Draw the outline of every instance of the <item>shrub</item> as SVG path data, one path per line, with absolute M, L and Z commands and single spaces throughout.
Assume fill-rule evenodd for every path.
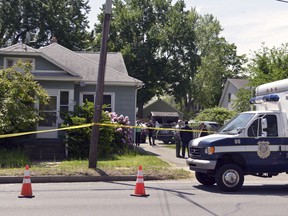
M 76 129 L 68 130 L 64 139 L 64 140 L 68 147 L 68 151 L 69 157 L 76 159 L 87 159 L 89 155 L 90 144 L 91 134 L 91 127 L 86 127 L 84 128 L 80 128 Z M 78 107 L 74 112 L 67 115 L 64 120 L 63 127 L 69 126 L 73 126 L 91 123 L 93 118 L 94 104 L 90 102 L 86 102 L 83 106 Z M 112 150 L 110 149 L 111 143 L 113 140 L 113 132 L 114 132 L 113 128 L 100 126 L 99 130 L 100 135 L 98 145 L 98 157 L 104 157 L 111 154 Z M 110 123 L 110 118 L 106 113 L 102 112 L 101 123 Z
M 216 108 L 205 109 L 199 113 L 195 119 L 195 121 L 213 121 L 217 122 L 221 125 L 223 125 L 225 120 L 230 119 L 235 115 L 236 115 L 236 112 L 228 110 L 228 109 L 221 107 L 214 107 Z
M 115 154 L 122 154 L 128 151 L 133 144 L 132 139 L 132 132 L 131 128 L 125 127 L 121 127 L 120 125 L 126 126 L 130 124 L 129 118 L 122 115 L 119 116 L 115 113 L 102 112 L 101 121 L 100 123 L 109 124 L 115 124 L 115 127 L 107 126 L 99 126 L 100 133 L 97 152 L 99 158 L 105 158 L 113 156 Z M 68 130 L 65 139 L 65 143 L 68 144 L 68 153 L 71 158 L 78 159 L 84 159 L 88 158 L 89 154 L 91 134 L 91 127 L 87 127 L 85 128 L 81 128 L 70 130 Z M 83 106 L 77 108 L 75 112 L 71 113 L 65 117 L 63 127 L 70 126 L 80 125 L 90 123 L 92 122 L 94 109 L 94 104 L 90 102 L 86 102 Z
M 115 131 L 114 132 L 114 140 L 112 143 L 114 151 L 114 153 L 122 154 L 130 150 L 133 145 L 132 133 L 132 129 L 128 127 L 130 124 L 129 117 L 127 116 L 124 117 L 123 115 L 118 116 L 115 112 L 109 113 L 109 115 L 111 119 L 111 123 L 115 124 L 119 124 L 119 127 L 116 127 Z M 125 127 L 121 127 L 122 124 Z

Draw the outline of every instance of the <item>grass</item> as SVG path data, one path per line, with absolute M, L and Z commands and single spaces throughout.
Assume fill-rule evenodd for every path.
M 74 160 L 58 162 L 35 162 L 30 165 L 31 176 L 53 176 L 57 175 L 68 176 L 97 176 L 104 175 L 115 176 L 119 176 L 136 175 L 139 167 L 141 164 L 143 171 L 143 175 L 154 176 L 160 179 L 184 179 L 191 178 L 191 172 L 181 169 L 176 169 L 167 163 L 152 155 L 142 153 L 140 154 L 128 154 L 116 157 L 112 159 L 100 160 L 97 163 L 97 170 L 88 168 L 88 160 Z M 21 168 L 0 168 L 0 176 L 22 176 L 25 169 L 25 167 Z

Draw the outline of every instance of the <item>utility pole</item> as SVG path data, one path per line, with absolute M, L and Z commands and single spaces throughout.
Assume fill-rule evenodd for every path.
M 106 0 L 105 9 L 105 15 L 103 24 L 102 37 L 100 56 L 99 64 L 98 75 L 96 90 L 96 97 L 94 105 L 94 108 L 93 123 L 100 123 L 102 111 L 103 99 L 104 86 L 105 70 L 107 54 L 108 37 L 111 17 L 112 5 L 112 0 Z M 97 168 L 97 159 L 99 136 L 99 125 L 94 125 L 92 127 L 91 140 L 90 140 L 89 163 L 89 168 Z

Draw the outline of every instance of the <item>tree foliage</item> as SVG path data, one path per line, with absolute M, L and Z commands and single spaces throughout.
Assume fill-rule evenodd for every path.
M 243 72 L 242 66 L 246 61 L 245 56 L 237 56 L 237 48 L 234 44 L 230 44 L 222 37 L 220 35 L 222 28 L 218 20 L 211 15 L 205 15 L 200 17 L 199 18 L 196 27 L 196 35 L 197 37 L 196 42 L 201 59 L 201 65 L 198 69 L 198 72 L 195 81 L 196 82 L 195 87 L 196 88 L 194 96 L 196 102 L 207 108 L 213 107 L 217 105 L 221 97 L 222 91 L 226 81 L 229 78 L 239 78 L 243 76 L 242 72 Z
M 122 53 L 129 75 L 140 80 L 144 81 L 146 87 L 138 91 L 137 103 L 140 113 L 145 102 L 147 102 L 156 94 L 161 94 L 165 85 L 164 71 L 165 67 L 165 59 L 159 55 L 159 49 L 160 39 L 159 32 L 165 22 L 166 16 L 165 12 L 169 9 L 169 1 L 160 1 L 142 0 L 144 1 L 135 0 L 127 1 L 115 0 L 113 3 L 114 6 L 112 14 L 111 27 L 110 25 L 109 51 L 117 51 Z M 103 19 L 103 14 L 99 16 L 100 24 L 95 26 L 96 38 L 94 48 L 99 50 L 101 38 Z
M 256 87 L 262 84 L 272 82 L 277 80 L 286 79 L 288 76 L 288 44 L 283 44 L 279 47 L 268 48 L 263 44 L 261 49 L 255 51 L 249 61 L 247 68 L 249 75 L 249 82 L 248 86 L 255 90 Z M 249 105 L 248 107 L 249 100 L 253 95 L 251 94 L 251 90 L 240 90 L 237 94 L 237 98 L 234 102 L 235 105 L 234 108 L 237 111 L 244 111 L 249 110 Z
M 28 37 L 27 32 L 30 32 L 31 41 L 29 45 L 36 48 L 49 44 L 52 37 L 56 37 L 59 44 L 60 44 L 71 50 L 82 50 L 88 46 L 92 36 L 87 31 L 88 25 L 87 14 L 90 10 L 87 0 L 33 0 L 35 1 L 27 0 L 3 0 L 0 4 L 0 46 L 3 47 L 16 43 L 20 41 L 24 42 Z
M 250 89 L 240 88 L 236 95 L 236 99 L 232 101 L 232 109 L 238 113 L 251 110 L 250 100 L 253 95 L 252 89 Z
M 128 71 L 130 75 L 141 80 L 145 83 L 145 88 L 138 91 L 138 100 L 137 104 L 140 111 L 143 104 L 150 100 L 154 95 L 171 95 L 180 106 L 183 112 L 188 113 L 192 110 L 195 103 L 200 103 L 207 107 L 213 107 L 218 104 L 226 78 L 234 78 L 238 76 L 241 70 L 241 65 L 244 60 L 244 56 L 237 56 L 236 51 L 236 45 L 227 43 L 225 38 L 219 36 L 222 30 L 218 21 L 211 15 L 200 16 L 195 9 L 185 10 L 186 6 L 184 0 L 177 0 L 173 5 L 171 0 L 133 0 L 129 1 L 115 0 L 112 15 L 110 34 L 109 51 L 120 51 L 123 55 Z M 96 34 L 94 49 L 99 50 L 103 17 L 103 13 L 98 17 L 101 23 L 95 27 Z
M 12 133 L 24 131 L 28 131 L 30 129 L 35 129 L 38 122 L 41 119 L 35 107 L 38 102 L 44 104 L 48 102 L 49 98 L 48 94 L 46 92 L 38 83 L 34 81 L 34 77 L 31 73 L 32 67 L 29 63 L 18 62 L 15 66 L 7 69 L 0 70 L 0 134 Z
M 167 87 L 165 92 L 174 96 L 176 103 L 180 104 L 183 111 L 190 111 L 193 106 L 193 102 L 195 98 L 195 79 L 197 72 L 197 68 L 200 64 L 201 61 L 197 51 L 196 37 L 195 30 L 195 25 L 199 16 L 193 8 L 191 11 L 186 11 L 184 1 L 177 1 L 173 7 L 167 13 L 167 21 L 166 21 L 162 32 L 161 51 L 161 55 L 166 56 L 166 77 Z
M 262 48 L 254 52 L 254 54 L 251 58 L 248 65 L 248 69 L 250 76 L 249 82 L 250 86 L 256 87 L 259 85 L 270 82 L 283 79 L 288 77 L 288 43 L 282 44 L 279 48 L 274 47 L 270 49 L 263 45 Z
M 221 107 L 215 107 L 213 108 L 205 109 L 200 112 L 195 119 L 195 121 L 213 121 L 217 122 L 221 125 L 223 125 L 225 121 L 226 120 L 230 119 L 237 114 L 236 113 L 236 112 L 228 110 L 228 109 Z

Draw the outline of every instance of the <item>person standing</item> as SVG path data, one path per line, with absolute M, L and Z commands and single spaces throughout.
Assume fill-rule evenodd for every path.
M 155 145 L 154 130 L 155 129 L 151 129 L 154 127 L 153 121 L 152 123 L 152 120 L 150 120 L 147 125 L 149 142 L 150 145 Z
M 175 127 L 175 129 L 176 129 L 174 133 L 174 137 L 176 146 L 176 157 L 180 158 L 181 157 L 180 153 L 181 149 L 181 144 L 182 144 L 181 142 L 180 131 L 182 123 L 181 119 L 180 121 L 179 119 Z
M 199 132 L 200 130 L 199 137 L 207 136 L 208 135 L 208 131 L 206 125 L 203 123 L 201 123 L 199 127 Z
M 180 134 L 182 145 L 182 157 L 185 158 L 185 152 L 187 148 L 187 153 L 189 154 L 188 146 L 189 142 L 193 139 L 193 135 L 192 128 L 188 126 L 188 121 L 185 121 L 185 126 L 181 128 Z
M 136 130 L 135 128 L 136 134 L 136 143 L 135 141 L 136 145 L 136 146 L 140 146 L 141 134 L 141 129 L 140 125 L 141 127 L 140 121 L 137 121 L 136 124 Z

